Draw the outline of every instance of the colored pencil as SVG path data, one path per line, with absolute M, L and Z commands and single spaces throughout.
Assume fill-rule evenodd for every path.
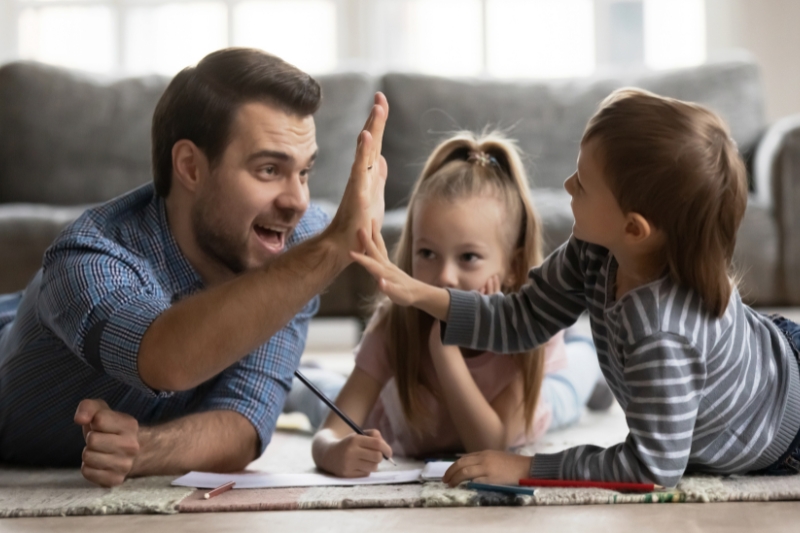
M 605 482 L 597 481 L 562 480 L 531 478 L 519 479 L 519 484 L 523 486 L 544 487 L 592 488 L 599 488 L 624 492 L 624 491 L 649 492 L 664 490 L 662 486 L 653 484 L 643 483 Z
M 305 376 L 299 371 L 299 370 L 295 370 L 295 374 L 309 389 L 347 424 L 354 431 L 360 435 L 366 436 L 365 432 L 356 424 L 342 411 L 321 391 Z M 395 462 L 384 454 L 382 454 L 383 458 L 396 466 Z
M 466 488 L 477 490 L 499 492 L 526 495 L 534 495 L 534 489 L 523 487 L 507 485 L 501 485 L 481 483 L 471 481 L 466 484 Z
M 204 494 L 204 499 L 209 499 L 225 492 L 232 489 L 235 484 L 234 480 L 224 484 Z

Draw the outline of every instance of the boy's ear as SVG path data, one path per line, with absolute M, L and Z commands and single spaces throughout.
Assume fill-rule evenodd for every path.
M 172 150 L 173 174 L 173 181 L 179 182 L 186 189 L 192 192 L 195 192 L 202 177 L 208 171 L 208 162 L 204 153 L 191 141 L 183 138 L 174 144 Z
M 634 212 L 626 214 L 625 239 L 628 244 L 638 244 L 644 242 L 653 234 L 654 228 L 643 216 Z

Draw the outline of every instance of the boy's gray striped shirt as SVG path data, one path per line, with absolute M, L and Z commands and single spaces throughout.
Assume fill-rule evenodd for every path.
M 696 292 L 679 286 L 665 277 L 631 291 L 615 302 L 616 259 L 604 248 L 572 238 L 529 273 L 530 282 L 518 294 L 482 296 L 478 293 L 450 290 L 451 302 L 447 325 L 443 333 L 444 342 L 493 352 L 518 353 L 533 348 L 574 323 L 585 310 L 589 312 L 593 336 L 603 374 L 624 411 L 630 431 L 625 442 L 605 449 L 587 444 L 553 454 L 537 454 L 532 463 L 532 477 L 651 482 L 672 488 L 687 470 L 726 474 L 751 472 L 770 465 L 784 453 L 800 428 L 800 379 L 798 363 L 786 338 L 770 319 L 744 305 L 735 289 L 724 316 L 718 319 L 706 312 Z

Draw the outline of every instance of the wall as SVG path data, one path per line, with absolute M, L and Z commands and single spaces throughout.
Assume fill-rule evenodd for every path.
M 800 113 L 800 0 L 707 0 L 707 39 L 709 59 L 721 58 L 733 54 L 738 50 L 746 50 L 754 56 L 761 66 L 765 89 L 768 119 L 772 121 L 790 114 Z

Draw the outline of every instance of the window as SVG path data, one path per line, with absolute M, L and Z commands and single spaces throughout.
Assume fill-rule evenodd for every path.
M 270 51 L 314 74 L 352 69 L 374 71 L 401 70 L 453 76 L 552 77 L 586 76 L 607 68 L 672 68 L 702 63 L 705 59 L 705 0 L 0 0 L 0 59 L 26 58 L 100 73 L 137 74 L 154 72 L 171 75 L 213 50 L 227 46 L 253 46 Z

